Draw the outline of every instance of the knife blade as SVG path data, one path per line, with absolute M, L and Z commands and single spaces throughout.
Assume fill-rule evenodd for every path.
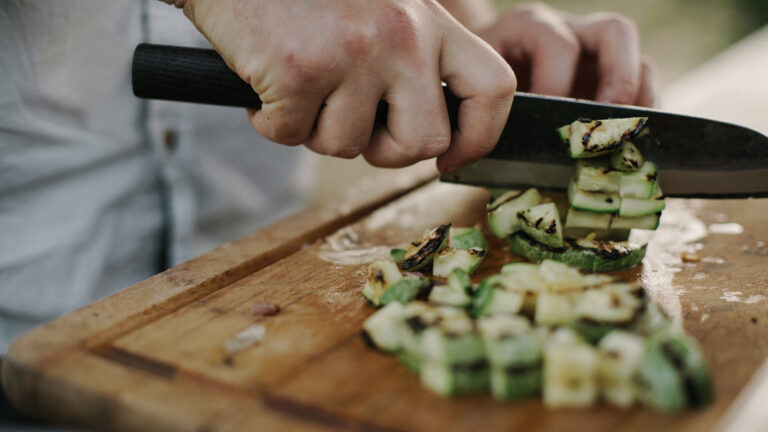
M 575 161 L 568 156 L 567 147 L 557 135 L 556 129 L 579 118 L 599 119 L 646 116 L 651 133 L 633 140 L 645 157 L 659 163 L 661 188 L 668 197 L 768 197 L 768 137 L 749 128 L 713 120 L 630 106 L 606 104 L 574 99 L 543 96 L 517 92 L 506 126 L 494 150 L 484 158 L 453 173 L 441 176 L 441 181 L 501 188 L 537 187 L 547 189 L 564 189 L 575 171 Z M 133 93 L 138 97 L 210 104 L 257 108 L 262 104 L 257 94 L 228 67 L 214 50 L 142 44 L 135 49 L 132 68 Z M 445 97 L 451 123 L 455 128 L 460 100 L 444 87 Z M 384 124 L 388 107 L 382 101 L 377 112 L 377 121 Z

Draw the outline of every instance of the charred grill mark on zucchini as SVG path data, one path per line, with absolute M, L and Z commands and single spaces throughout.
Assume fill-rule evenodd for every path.
M 511 375 L 521 375 L 540 369 L 542 366 L 542 361 L 540 360 L 530 364 L 525 364 L 511 365 L 504 368 L 504 373 Z
M 557 230 L 557 224 L 555 220 L 552 220 L 549 225 L 545 230 L 546 233 L 550 234 L 554 234 Z
M 596 248 L 583 246 L 579 244 L 577 239 L 569 238 L 564 239 L 568 245 L 575 250 L 588 251 L 593 253 L 604 259 L 616 260 L 632 253 L 629 249 L 618 246 L 615 242 L 601 241 L 593 241 L 597 246 Z
M 453 372 L 475 372 L 485 370 L 488 366 L 487 361 L 483 360 L 478 361 L 469 363 L 455 364 L 450 367 Z
M 531 245 L 545 250 L 554 253 L 561 253 L 566 251 L 568 249 L 565 247 L 561 247 L 559 248 L 546 245 L 537 241 L 526 234 L 522 232 L 518 232 L 517 235 Z
M 594 124 L 587 133 L 582 136 L 582 144 L 587 152 L 594 151 L 596 146 L 591 146 L 589 142 L 591 138 L 591 136 L 595 129 L 596 129 L 602 125 L 602 121 L 598 120 Z M 582 121 L 583 124 L 587 122 Z
M 491 211 L 495 210 L 502 205 L 508 202 L 516 199 L 523 195 L 527 191 L 521 190 L 514 194 L 510 194 L 502 199 L 495 199 L 497 200 L 491 199 L 487 206 L 487 211 Z
M 412 243 L 416 251 L 411 253 L 406 256 L 401 265 L 402 270 L 416 269 L 429 263 L 435 254 L 441 247 L 445 243 L 451 224 L 447 224 L 439 226 L 429 233 L 428 238 L 421 241 Z

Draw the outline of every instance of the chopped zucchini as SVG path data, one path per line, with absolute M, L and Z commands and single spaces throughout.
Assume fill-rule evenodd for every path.
M 557 294 L 556 293 L 540 293 L 537 300 L 535 316 L 535 322 L 540 325 L 552 326 L 569 324 L 576 319 L 575 306 L 578 300 L 580 294 L 576 293 L 565 293 Z
M 466 307 L 471 305 L 472 301 L 472 285 L 468 274 L 464 271 L 460 269 L 454 269 L 448 277 L 445 285 L 435 285 L 432 289 L 429 296 L 429 301 L 437 304 L 461 307 Z
M 568 244 L 572 251 L 583 256 L 592 256 L 591 265 L 591 271 L 596 272 L 610 272 L 633 267 L 640 263 L 645 256 L 647 245 L 639 245 L 634 243 L 626 242 L 603 241 L 582 239 L 568 239 Z
M 451 396 L 483 392 L 488 390 L 489 385 L 489 370 L 486 363 L 482 361 L 470 364 L 458 365 L 449 365 L 429 360 L 422 362 L 420 369 L 420 377 L 422 385 L 426 388 L 442 396 Z
M 644 307 L 644 294 L 640 286 L 622 282 L 604 285 L 598 288 L 586 290 L 576 305 L 576 313 L 579 318 L 594 322 L 618 325 L 625 325 L 630 323 Z
M 594 405 L 598 395 L 597 376 L 598 356 L 595 349 L 586 344 L 576 343 L 548 343 L 545 349 L 544 361 L 543 390 L 544 403 L 549 407 L 584 407 Z
M 563 247 L 562 229 L 557 208 L 554 203 L 546 203 L 518 212 L 517 218 L 521 223 L 521 227 L 523 232 L 540 243 L 553 247 Z
M 583 276 L 577 268 L 568 265 L 554 260 L 544 260 L 539 267 L 539 275 L 542 282 L 542 291 L 546 291 L 554 293 L 559 293 L 579 291 L 583 290 L 584 286 L 584 280 Z
M 404 271 L 413 271 L 421 269 L 431 264 L 436 253 L 440 250 L 445 247 L 447 243 L 450 224 L 446 224 L 437 227 L 426 233 L 420 241 L 411 243 L 402 262 L 401 266 Z
M 668 413 L 682 411 L 687 405 L 687 400 L 684 381 L 671 359 L 666 356 L 658 340 L 649 340 L 646 344 L 646 348 L 634 379 L 637 391 L 636 396 L 643 404 L 657 411 Z
M 598 346 L 599 359 L 598 376 L 601 392 L 605 400 L 614 405 L 624 408 L 628 408 L 632 406 L 635 400 L 635 391 L 634 376 L 642 359 L 645 347 L 645 343 L 642 338 L 629 332 L 616 330 L 611 332 L 602 339 Z
M 696 409 L 710 404 L 714 398 L 714 390 L 711 376 L 700 348 L 695 340 L 686 334 L 674 334 L 670 332 L 658 334 L 658 343 L 663 353 L 677 369 L 682 379 L 688 404 Z
M 498 315 L 481 317 L 478 321 L 479 330 L 485 345 L 487 358 L 490 365 L 500 367 L 519 366 L 539 366 L 541 362 L 541 341 L 533 331 L 530 323 L 524 316 L 500 314 Z
M 431 280 L 427 277 L 411 274 L 409 274 L 389 286 L 381 296 L 380 301 L 380 305 L 386 305 L 391 302 L 396 301 L 405 304 L 417 298 L 421 298 L 425 297 L 428 290 L 432 284 Z
M 457 228 L 451 227 L 449 233 L 450 238 L 449 243 L 449 247 L 456 249 L 466 249 L 479 248 L 487 251 L 489 247 L 488 244 L 480 230 L 476 228 Z
M 628 218 L 628 217 L 613 216 L 610 225 L 614 229 L 639 229 L 654 230 L 658 228 L 661 212 L 644 216 Z
M 621 205 L 619 212 L 619 217 L 636 218 L 651 215 L 661 212 L 665 207 L 665 201 L 662 199 L 656 200 L 628 198 L 622 198 Z
M 596 120 L 580 119 L 570 124 L 569 147 L 571 158 L 585 158 L 597 156 L 614 151 L 619 148 L 624 141 L 634 138 L 644 129 L 648 117 L 635 117 L 633 118 L 625 118 Z
M 499 238 L 504 238 L 522 228 L 516 214 L 523 210 L 530 208 L 539 204 L 541 200 L 539 192 L 535 189 L 529 189 L 524 192 L 513 191 L 509 191 L 499 196 L 490 202 L 487 209 L 488 213 L 489 225 L 495 235 Z
M 522 308 L 525 295 L 521 292 L 517 292 L 506 289 L 507 280 L 503 274 L 497 274 L 485 278 L 480 284 L 473 302 L 472 312 L 474 316 L 492 315 L 500 313 L 518 313 Z
M 546 259 L 562 262 L 588 272 L 610 272 L 632 267 L 641 262 L 645 255 L 647 245 L 639 245 L 627 242 L 604 241 L 566 238 L 566 247 L 554 248 L 537 242 L 523 233 L 517 233 L 509 237 L 510 250 L 515 254 L 535 263 L 541 262 Z
M 612 217 L 611 213 L 599 213 L 583 211 L 580 211 L 570 207 L 566 217 L 565 228 L 578 228 L 601 229 L 605 230 L 609 229 Z
M 536 395 L 541 392 L 543 378 L 543 374 L 541 365 L 535 365 L 533 366 L 517 366 L 501 367 L 491 366 L 490 375 L 490 381 L 491 391 L 494 397 L 499 400 L 513 400 Z
M 577 210 L 599 213 L 614 213 L 619 211 L 621 204 L 621 198 L 618 193 L 613 193 L 591 192 L 580 190 L 575 182 L 571 181 L 568 190 L 568 197 L 571 207 Z
M 437 325 L 427 329 L 423 332 L 421 342 L 421 354 L 422 358 L 445 364 L 453 365 L 474 363 L 485 360 L 485 349 L 481 338 L 475 328 L 474 322 L 467 314 L 460 317 L 444 319 Z
M 419 357 L 421 352 L 421 341 L 422 335 L 425 330 L 438 324 L 443 318 L 438 309 L 425 302 L 419 301 L 413 301 L 405 305 L 403 316 L 404 327 L 401 337 L 401 349 L 415 356 Z
M 570 124 L 561 127 L 556 130 L 558 135 L 563 142 L 567 144 L 568 142 L 569 144 L 570 130 Z
M 390 261 L 376 261 L 369 266 L 366 284 L 362 290 L 362 294 L 369 302 L 375 306 L 381 306 L 381 297 L 391 285 L 402 279 L 402 275 L 396 264 Z
M 654 193 L 656 188 L 658 176 L 658 167 L 656 163 L 647 160 L 637 171 L 631 172 L 623 173 L 620 180 L 620 196 L 629 198 L 650 199 Z
M 404 260 L 406 255 L 406 250 L 397 248 L 394 248 L 390 250 L 390 260 L 395 263 L 397 264 L 401 264 Z
M 613 169 L 608 161 L 602 158 L 578 160 L 575 181 L 579 189 L 584 191 L 610 193 L 618 193 L 620 189 L 620 179 L 622 173 Z
M 401 302 L 393 301 L 382 308 L 368 318 L 363 325 L 363 330 L 368 339 L 378 348 L 384 351 L 395 352 L 401 348 L 401 336 L 403 332 L 405 309 Z
M 625 141 L 619 150 L 611 155 L 611 166 L 615 169 L 622 171 L 629 172 L 638 170 L 644 164 L 644 158 L 641 153 L 633 143 L 629 141 Z
M 521 312 L 532 317 L 535 312 L 537 296 L 540 288 L 543 284 L 541 279 L 538 265 L 529 263 L 516 262 L 506 264 L 501 268 L 501 273 L 505 275 L 504 280 L 505 288 L 515 292 L 520 292 L 523 296 L 523 303 L 521 308 Z
M 486 250 L 480 248 L 462 249 L 444 248 L 438 252 L 434 258 L 432 274 L 439 277 L 447 277 L 452 273 L 454 269 L 460 269 L 471 275 L 478 268 L 486 254 Z

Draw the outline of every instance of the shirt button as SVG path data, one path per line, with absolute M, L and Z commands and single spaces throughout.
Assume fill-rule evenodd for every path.
M 176 131 L 172 129 L 166 129 L 163 134 L 163 143 L 165 147 L 168 152 L 174 152 L 177 146 L 178 142 L 178 135 Z

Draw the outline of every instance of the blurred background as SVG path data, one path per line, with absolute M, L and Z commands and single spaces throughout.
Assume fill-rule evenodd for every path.
M 662 86 L 668 85 L 750 33 L 768 24 L 768 0 L 548 0 L 543 2 L 561 10 L 577 14 L 583 14 L 600 11 L 615 11 L 634 19 L 640 33 L 644 53 L 657 62 Z M 368 166 L 361 157 L 351 162 L 329 158 L 319 158 L 319 177 L 313 197 L 320 201 L 332 195 L 358 176 L 373 173 L 376 169 Z M 500 13 L 520 2 L 516 0 L 494 0 Z

